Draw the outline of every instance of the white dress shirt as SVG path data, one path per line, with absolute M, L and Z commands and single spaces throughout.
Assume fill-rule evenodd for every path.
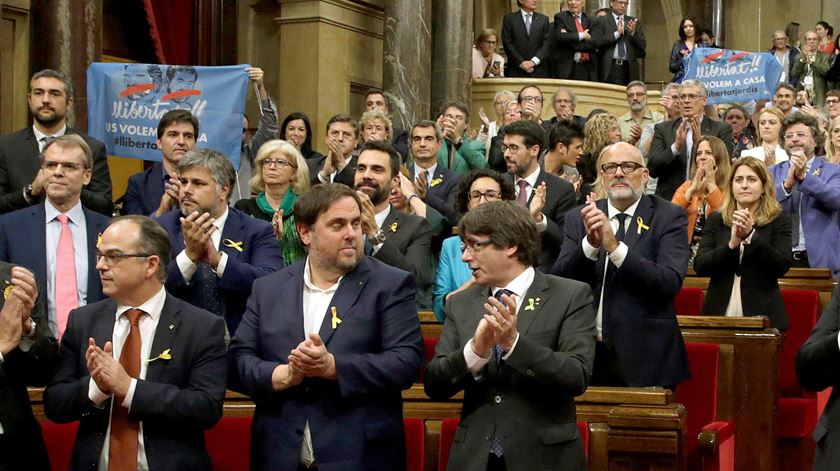
M 73 243 L 77 292 L 78 296 L 78 306 L 86 306 L 88 281 L 88 250 L 86 220 L 81 202 L 79 202 L 64 214 L 68 217 L 68 226 L 71 233 Z M 55 218 L 61 214 L 47 199 L 45 203 L 46 238 L 47 284 L 47 291 L 49 326 L 54 335 L 58 335 L 55 291 L 56 293 L 56 269 L 57 253 L 61 230 L 61 223 Z
M 55 138 L 63 136 L 66 132 L 66 123 L 61 129 L 54 134 L 49 136 L 41 132 L 37 127 L 33 125 L 33 131 L 37 142 L 39 147 L 39 152 L 42 152 L 46 144 L 43 138 L 50 137 Z
M 524 24 L 528 25 L 528 16 L 530 16 L 531 22 L 531 28 L 533 28 L 533 21 L 535 12 L 527 12 L 524 10 L 520 9 L 520 13 L 521 13 Z M 541 61 L 537 56 L 533 56 L 530 60 L 534 63 L 535 67 L 539 65 Z M 530 35 L 530 31 L 528 31 L 529 37 Z M 527 32 L 527 27 L 526 30 Z
M 176 262 L 183 277 L 185 282 L 189 283 L 198 269 L 198 265 L 188 258 L 185 248 L 176 256 Z M 218 251 L 219 249 L 225 222 L 229 214 L 229 210 L 226 206 L 224 213 L 214 221 L 213 225 L 217 228 L 210 236 L 211 241 Z M 228 258 L 227 253 L 220 251 L 220 260 L 215 270 L 216 275 L 220 278 L 223 276 Z

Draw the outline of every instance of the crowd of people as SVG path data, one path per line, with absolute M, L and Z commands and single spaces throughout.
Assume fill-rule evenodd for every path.
M 534 11 L 537 1 L 520 0 L 521 10 L 504 17 L 505 58 L 494 52 L 498 37 L 491 29 L 479 35 L 473 61 L 481 77 L 549 75 L 625 84 L 628 109 L 618 117 L 601 109 L 579 116 L 573 89 L 530 86 L 496 93 L 493 118 L 458 101 L 445 102 L 438 113 L 401 130 L 392 124 L 388 93 L 369 89 L 361 117 L 338 113 L 326 123 L 324 144 L 315 143 L 308 115 L 296 111 L 280 120 L 259 68 L 246 69 L 260 96 L 261 116 L 255 135 L 242 145 L 243 171 L 216 150 L 197 147 L 200 122 L 189 110 L 172 109 L 161 116 L 156 133 L 162 160 L 130 178 L 121 206 L 114 208 L 105 144 L 66 126 L 74 90 L 66 75 L 46 68 L 31 77 L 28 100 L 34 125 L 0 138 L 0 278 L 4 283 L 0 328 L 0 393 L 0 446 L 27 452 L 1 454 L 0 469 L 49 469 L 38 425 L 30 411 L 26 386 L 45 385 L 44 412 L 54 422 L 81 422 L 72 458 L 74 469 L 211 469 L 201 432 L 220 420 L 226 387 L 249 395 L 256 404 L 251 443 L 251 469 L 401 469 L 405 464 L 401 391 L 417 380 L 425 355 L 417 309 L 430 309 L 444 328 L 423 380 L 428 397 L 442 400 L 464 391 L 464 406 L 449 469 L 531 469 L 539 459 L 570 470 L 586 467 L 572 400 L 590 385 L 674 388 L 691 375 L 673 303 L 690 266 L 710 280 L 703 313 L 733 317 L 765 315 L 780 332 L 789 327 L 778 281 L 790 267 L 826 268 L 840 276 L 840 89 L 827 89 L 821 102 L 793 83 L 819 71 L 806 51 L 777 55 L 793 62 L 771 101 L 709 107 L 705 84 L 690 79 L 667 85 L 660 96 L 664 114 L 649 108 L 646 83 L 635 80 L 634 60 L 645 55 L 640 22 L 625 15 L 627 1 L 614 0 L 601 20 L 581 17 L 582 0 L 570 0 L 553 24 Z M 689 17 L 682 24 L 676 55 L 714 40 Z M 835 295 L 811 344 L 838 334 L 840 296 Z M 822 386 L 828 382 L 809 375 L 824 358 L 807 350 L 800 360 L 804 383 Z M 538 36 L 570 46 L 558 48 L 535 45 Z M 550 97 L 554 117 L 542 120 L 545 98 Z M 477 113 L 482 128 L 469 130 L 470 114 Z

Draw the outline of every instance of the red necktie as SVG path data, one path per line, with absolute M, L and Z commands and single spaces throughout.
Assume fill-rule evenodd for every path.
M 139 429 L 139 422 L 129 418 L 128 409 L 122 406 L 123 397 L 114 396 L 112 405 L 111 428 L 109 446 L 109 471 L 137 471 L 137 464 Z M 119 361 L 129 376 L 139 380 L 140 372 L 140 361 L 141 339 L 139 327 L 139 319 L 145 313 L 138 309 L 130 309 L 124 313 L 130 324 L 130 329 L 123 345 Z
M 583 27 L 580 19 L 580 15 L 574 15 L 577 32 L 580 33 L 584 32 L 584 28 Z M 589 53 L 587 52 L 581 52 L 580 55 L 580 59 L 583 63 L 583 61 L 588 61 L 589 59 Z
M 68 224 L 69 220 L 68 215 L 61 214 L 56 217 L 61 224 L 60 234 L 56 256 L 56 277 L 55 298 L 58 338 L 60 340 L 66 328 L 70 310 L 78 308 L 78 295 L 76 278 L 75 259 L 72 235 Z

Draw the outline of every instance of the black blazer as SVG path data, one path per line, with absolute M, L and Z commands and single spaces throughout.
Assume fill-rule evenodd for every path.
M 381 228 L 387 237 L 385 241 L 373 257 L 391 266 L 399 268 L 412 274 L 418 287 L 425 287 L 430 286 L 434 278 L 433 259 L 431 251 L 432 228 L 424 218 L 398 211 L 392 207 Z
M 729 303 L 735 274 L 740 275 L 742 308 L 744 316 L 768 316 L 772 326 L 780 330 L 786 330 L 788 326 L 786 311 L 777 279 L 787 272 L 791 264 L 791 220 L 787 213 L 780 213 L 771 223 L 756 228 L 749 245 L 745 245 L 743 257 L 739 262 L 740 249 L 730 249 L 728 245 L 731 234 L 731 226 L 724 224 L 721 212 L 716 212 L 708 216 L 694 264 L 697 275 L 710 277 L 709 286 L 703 305 L 703 314 L 723 315 Z
M 441 165 L 437 165 L 434 174 L 429 182 L 429 186 L 426 197 L 424 201 L 427 205 L 433 208 L 444 216 L 450 225 L 457 225 L 459 219 L 455 207 L 455 198 L 459 184 L 460 176 Z M 415 173 L 416 167 L 412 166 L 409 170 L 411 177 L 416 178 Z
M 357 157 L 354 152 L 352 156 L 347 162 L 344 168 L 335 175 L 334 183 L 342 183 L 354 189 L 355 179 L 355 170 Z M 321 183 L 317 173 L 323 168 L 326 159 L 326 155 L 318 154 L 318 156 L 310 158 L 306 160 L 309 169 L 310 181 L 310 185 L 313 186 Z
M 679 155 L 674 156 L 670 147 L 675 143 L 676 133 L 683 120 L 681 116 L 673 120 L 661 122 L 654 126 L 654 134 L 648 159 L 648 165 L 650 176 L 659 179 L 656 188 L 656 195 L 670 201 L 677 189 L 686 179 L 686 169 L 688 160 L 693 152 L 684 145 Z M 720 138 L 725 144 L 730 155 L 733 149 L 732 129 L 727 123 L 713 120 L 705 116 L 701 122 L 701 134 L 714 136 Z M 693 136 L 693 143 L 698 142 L 700 136 Z
M 0 214 L 6 213 L 29 206 L 23 195 L 22 190 L 33 181 L 40 167 L 39 146 L 31 126 L 10 134 L 0 137 Z M 66 134 L 79 134 L 89 146 L 93 156 L 92 180 L 82 191 L 81 199 L 85 207 L 110 217 L 113 211 L 111 179 L 107 161 L 106 147 L 102 142 L 68 127 Z
M 159 206 L 164 193 L 164 171 L 162 162 L 155 162 L 152 166 L 142 172 L 137 173 L 129 177 L 123 204 L 121 214 L 126 215 L 131 214 L 149 216 L 155 212 Z
M 505 77 L 523 77 L 548 78 L 550 70 L 549 62 L 551 50 L 551 39 L 552 29 L 547 16 L 540 13 L 534 12 L 532 16 L 530 34 L 527 32 L 521 9 L 503 16 L 502 41 L 507 58 Z M 536 56 L 540 61 L 540 65 L 535 67 L 534 72 L 529 74 L 519 67 L 523 61 L 530 60 Z
M 611 10 L 607 15 L 598 19 L 591 30 L 593 46 L 597 49 L 598 63 L 598 76 L 600 81 L 606 81 L 612 67 L 612 58 L 618 41 L 613 34 L 617 32 L 617 26 Z M 627 49 L 627 58 L 629 62 L 629 80 L 639 80 L 640 74 L 637 59 L 646 58 L 646 41 L 641 22 L 637 23 L 635 33 L 630 35 L 626 27 L 628 21 L 635 18 L 624 14 L 625 34 Z
M 570 12 L 560 12 L 554 15 L 553 32 L 552 78 L 571 79 L 571 74 L 574 63 L 574 53 L 579 52 L 585 52 L 590 54 L 589 60 L 580 64 L 587 69 L 589 81 L 597 81 L 597 65 L 596 48 L 591 40 L 580 40 L 574 17 Z M 581 24 L 584 30 L 592 28 L 594 22 L 583 12 L 581 18 Z

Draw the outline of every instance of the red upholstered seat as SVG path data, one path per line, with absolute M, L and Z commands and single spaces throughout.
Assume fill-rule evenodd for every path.
M 79 422 L 73 422 L 66 424 L 58 424 L 49 420 L 44 419 L 40 423 L 52 470 L 67 470 L 69 467 Z
M 677 315 L 696 316 L 701 315 L 703 300 L 703 290 L 699 288 L 682 287 L 675 298 L 673 303 Z
M 431 337 L 424 336 L 423 338 L 425 354 L 425 360 L 423 368 L 420 369 L 419 383 L 422 383 L 424 378 L 425 366 L 434 357 L 435 349 L 439 339 L 437 336 Z
M 730 470 L 734 468 L 734 423 L 717 420 L 717 395 L 719 352 L 720 348 L 717 344 L 686 343 L 691 379 L 677 385 L 676 396 L 677 401 L 685 406 L 687 413 L 687 438 L 688 470 Z M 699 438 L 702 433 L 715 437 L 713 448 L 701 448 Z
M 819 411 L 816 393 L 806 390 L 799 384 L 794 365 L 796 353 L 807 339 L 817 320 L 819 305 L 819 292 L 812 290 L 798 290 L 782 289 L 781 291 L 787 312 L 789 327 L 787 331 L 782 349 L 779 376 L 780 382 L 779 401 L 777 411 L 777 433 L 780 437 L 791 438 L 803 438 L 812 432 L 819 416 Z
M 406 441 L 406 447 L 407 471 L 425 471 L 425 430 L 423 418 L 404 418 L 404 425 Z
M 251 428 L 252 417 L 223 417 L 215 426 L 205 432 L 205 443 L 213 464 L 214 471 L 245 471 L 249 470 L 250 456 Z

